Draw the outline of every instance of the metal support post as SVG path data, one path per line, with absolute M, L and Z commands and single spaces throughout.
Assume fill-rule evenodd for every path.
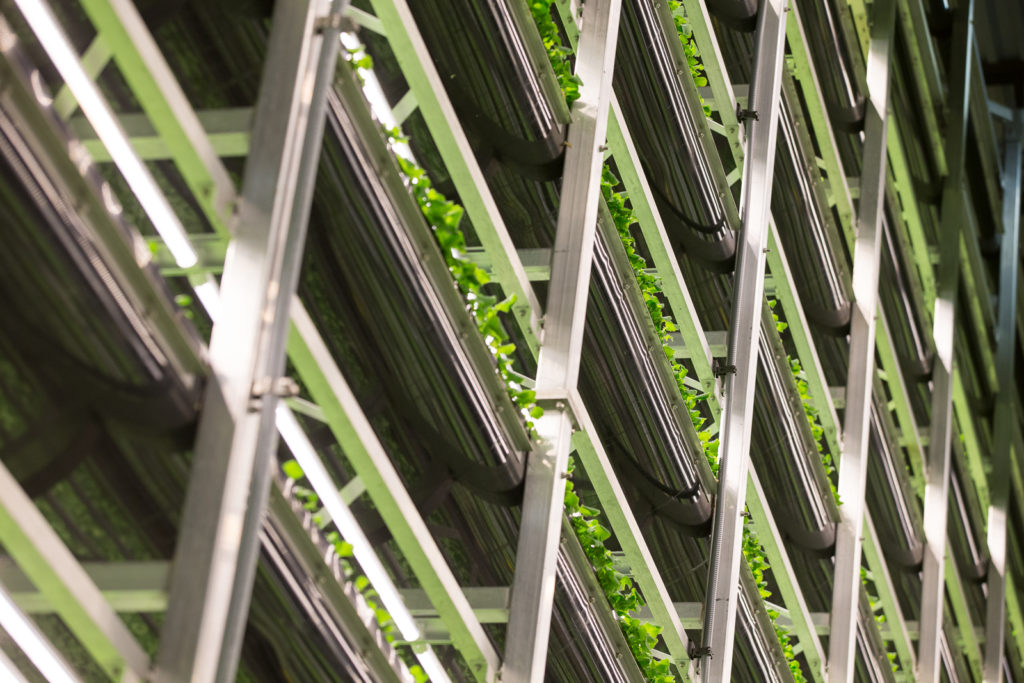
M 457 189 L 480 242 L 493 258 L 494 273 L 506 294 L 516 295 L 513 311 L 527 344 L 534 353 L 539 348 L 535 331 L 540 312 L 540 305 L 521 263 L 513 259 L 500 256 L 515 254 L 515 248 L 496 204 L 488 189 L 487 182 L 445 90 L 444 82 L 436 69 L 410 10 L 405 0 L 372 0 L 372 4 L 413 94 L 443 161 Z
M 987 683 L 999 683 L 1001 679 L 1005 632 L 1005 620 L 1007 533 L 1013 422 L 1017 420 L 1014 411 L 1014 385 L 1016 338 L 1017 282 L 1019 267 L 1022 144 L 1019 112 L 1015 122 L 1009 129 L 1005 145 L 1005 159 L 1003 171 L 1003 233 L 1000 257 L 1000 280 L 996 363 L 1000 385 L 996 400 L 993 434 L 994 441 L 990 490 L 991 502 L 988 512 L 988 545 L 990 558 L 987 581 L 988 590 L 986 614 L 983 679 Z
M 749 125 L 741 198 L 742 233 L 738 250 L 734 300 L 729 337 L 729 373 L 725 388 L 720 452 L 719 487 L 716 505 L 707 595 L 705 601 L 704 642 L 700 664 L 702 680 L 725 681 L 730 679 L 738 602 L 743 516 L 748 469 L 761 308 L 764 298 L 765 251 L 769 229 L 768 224 L 778 122 L 780 111 L 782 66 L 785 41 L 785 0 L 765 0 L 760 7 L 750 105 L 755 114 Z
M 936 352 L 933 366 L 931 418 L 926 475 L 924 510 L 925 551 L 923 565 L 918 680 L 927 683 L 938 682 L 940 671 L 940 638 L 944 611 L 946 534 L 951 463 L 950 442 L 952 423 L 953 373 L 956 303 L 959 281 L 959 241 L 960 225 L 964 218 L 963 174 L 968 114 L 973 36 L 973 0 L 968 0 L 957 9 L 953 33 L 952 74 L 950 81 L 950 124 L 947 138 L 949 171 L 944 183 L 939 237 L 940 251 L 937 292 L 934 306 L 933 335 Z
M 288 389 L 282 380 L 291 298 L 297 282 L 323 130 L 325 100 L 337 60 L 337 29 L 319 29 L 316 22 L 328 12 L 329 0 L 282 0 L 276 4 L 254 124 L 252 155 L 248 158 L 235 235 L 228 249 L 221 289 L 221 310 L 212 332 L 210 358 L 213 377 L 205 397 L 170 584 L 169 607 L 161 641 L 157 676 L 159 681 L 231 681 L 235 677 L 259 550 L 258 536 L 269 492 L 272 458 L 277 441 L 274 419 L 277 396 Z M 333 10 L 340 11 L 342 3 L 335 0 Z
M 539 401 L 557 401 L 535 425 L 541 441 L 530 455 L 527 466 L 503 673 L 505 683 L 536 682 L 543 681 L 555 584 L 556 566 L 568 456 L 571 447 L 572 417 L 567 400 L 577 384 L 600 196 L 599 184 L 612 90 L 612 77 L 622 0 L 593 0 L 585 5 L 575 71 L 582 81 L 579 99 L 572 106 L 560 204 L 552 259 L 550 293 L 544 321 L 544 335 L 539 354 L 536 388 Z
M 877 0 L 873 6 L 874 18 L 867 62 L 868 105 L 865 124 L 864 162 L 862 168 L 861 191 L 853 260 L 853 281 L 854 299 L 851 325 L 849 362 L 839 476 L 840 522 L 837 529 L 829 649 L 829 681 L 848 681 L 853 679 L 857 642 L 857 627 L 860 601 L 862 536 L 866 507 L 865 495 L 875 359 L 876 315 L 878 311 L 878 291 L 887 164 L 887 144 L 890 52 L 893 41 L 895 18 L 895 0 Z
M 43 677 L 50 683 L 79 683 L 80 679 L 54 646 L 44 635 L 36 624 L 15 605 L 6 590 L 0 585 L 0 626 L 10 639 L 14 641 Z M 0 661 L 0 672 L 6 674 L 4 680 L 23 681 L 20 672 L 4 653 Z

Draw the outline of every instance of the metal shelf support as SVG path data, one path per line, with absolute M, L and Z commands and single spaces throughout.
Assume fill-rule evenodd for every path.
M 768 0 L 760 4 L 751 103 L 755 119 L 750 121 L 741 197 L 742 229 L 738 248 L 736 286 L 729 338 L 729 364 L 735 368 L 726 381 L 721 434 L 719 484 L 713 531 L 710 574 L 707 591 L 700 672 L 704 680 L 730 680 L 739 594 L 742 530 L 750 445 L 760 317 L 763 295 L 770 202 L 781 94 L 781 84 L 786 22 L 784 0 Z
M 546 413 L 535 425 L 541 441 L 527 459 L 525 487 L 502 678 L 507 683 L 543 681 L 553 598 L 567 465 L 574 422 L 567 400 L 577 384 L 600 196 L 600 177 L 608 121 L 621 0 L 594 0 L 585 6 L 575 71 L 582 81 L 579 99 L 573 104 L 563 176 L 563 184 L 552 259 L 550 293 L 545 314 L 543 340 L 539 351 L 536 389 L 538 400 L 547 403 Z
M 222 282 L 220 311 L 212 333 L 209 356 L 214 378 L 206 392 L 170 584 L 169 606 L 161 640 L 157 681 L 229 681 L 235 678 L 259 551 L 258 535 L 269 494 L 273 455 L 277 442 L 274 420 L 278 379 L 283 374 L 289 308 L 298 277 L 322 135 L 327 91 L 337 62 L 337 30 L 317 31 L 316 19 L 346 3 L 326 0 L 283 0 L 276 4 L 254 123 L 253 140 L 257 141 L 247 162 L 237 225 L 228 249 Z
M 1007 136 L 1003 172 L 1003 233 L 1000 257 L 1000 280 L 996 363 L 1001 386 L 997 395 L 993 430 L 994 441 L 990 490 L 991 502 L 988 512 L 988 544 L 990 559 L 987 581 L 988 590 L 986 614 L 983 679 L 987 683 L 999 683 L 1001 679 L 1005 632 L 1006 595 L 1007 531 L 1013 425 L 1017 418 L 1014 409 L 1014 385 L 1010 378 L 1015 377 L 1017 282 L 1019 267 L 1022 150 L 1020 112 Z
M 868 106 L 866 113 L 864 155 L 858 222 L 853 259 L 853 280 L 854 298 L 850 337 L 849 362 L 839 476 L 840 522 L 837 530 L 828 670 L 830 681 L 847 681 L 853 679 L 857 642 L 857 627 L 861 588 L 860 574 L 864 519 L 867 508 L 865 496 L 875 360 L 876 316 L 878 312 L 878 291 L 887 164 L 887 144 L 890 55 L 894 34 L 895 0 L 880 0 L 872 7 L 875 14 L 867 62 Z

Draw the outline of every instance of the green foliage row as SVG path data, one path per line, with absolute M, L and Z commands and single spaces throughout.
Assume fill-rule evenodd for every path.
M 709 85 L 703 62 L 691 30 L 685 19 L 681 0 L 670 0 L 669 5 L 677 32 L 687 60 L 690 72 L 696 86 L 703 87 Z M 702 104 L 705 117 L 711 117 L 711 108 L 704 102 L 703 98 L 698 95 Z
M 551 1 L 539 0 L 530 0 L 530 8 L 533 19 L 537 26 L 551 65 L 565 98 L 566 104 L 571 108 L 573 102 L 579 98 L 580 94 L 579 89 L 582 82 L 579 77 L 573 71 L 571 60 L 573 51 L 562 43 L 561 36 L 551 13 Z
M 862 566 L 860 569 L 861 581 L 864 587 L 874 619 L 880 628 L 887 620 L 879 600 L 874 592 L 874 580 L 871 572 Z M 899 666 L 897 660 L 897 653 L 889 649 L 886 653 L 893 673 L 899 671 Z
M 513 399 L 528 416 L 538 419 L 544 411 L 535 404 L 535 393 L 521 388 L 512 369 L 511 355 L 515 349 L 496 314 L 509 311 L 513 301 L 511 297 L 501 301 L 482 292 L 482 288 L 489 280 L 488 275 L 465 257 L 466 249 L 464 236 L 459 227 L 463 212 L 461 208 L 432 189 L 424 171 L 408 160 L 396 155 L 400 167 L 444 254 L 449 270 L 466 299 L 468 306 L 498 363 L 498 369 Z M 645 604 L 631 579 L 614 568 L 611 553 L 603 544 L 612 534 L 598 521 L 602 511 L 582 503 L 571 481 L 567 480 L 564 501 L 565 511 L 613 611 L 616 615 L 630 649 L 646 678 L 654 683 L 671 683 L 675 678 L 669 674 L 670 660 L 657 660 L 652 653 L 662 629 L 630 615 Z M 403 140 L 398 130 L 388 131 L 391 144 Z
M 600 522 L 601 511 L 582 502 L 570 478 L 566 484 L 564 504 L 566 514 L 618 621 L 632 653 L 647 680 L 657 683 L 672 683 L 675 679 L 669 671 L 670 663 L 668 659 L 657 660 L 652 653 L 662 628 L 630 615 L 645 605 L 632 579 L 615 568 L 611 553 L 604 544 L 612 535 Z M 569 470 L 570 476 L 575 466 L 570 459 Z
M 826 472 L 831 492 L 837 505 L 842 505 L 835 482 L 837 474 L 832 455 L 825 450 L 824 435 L 824 430 L 821 425 L 819 411 L 814 405 L 806 379 L 806 375 L 799 360 L 788 356 L 791 371 L 797 387 L 803 409 L 814 440 L 819 457 Z M 781 321 L 779 317 L 774 311 L 778 301 L 774 299 L 768 299 L 769 308 L 773 309 L 772 315 L 777 330 L 780 335 L 788 329 L 788 324 Z
M 464 232 L 458 227 L 464 214 L 464 209 L 433 189 L 426 173 L 413 162 L 398 155 L 394 155 L 411 191 L 431 229 L 450 272 L 464 298 L 481 334 L 495 359 L 498 373 L 504 382 L 510 397 L 526 418 L 527 427 L 532 431 L 532 420 L 540 417 L 544 410 L 535 404 L 535 391 L 522 387 L 513 368 L 513 355 L 517 347 L 510 339 L 499 314 L 508 314 L 516 300 L 514 295 L 501 299 L 486 292 L 485 287 L 490 281 L 490 276 L 468 258 Z M 397 128 L 386 131 L 390 144 L 407 141 Z
M 339 562 L 346 581 L 350 581 L 363 598 L 367 606 L 373 611 L 375 620 L 388 643 L 394 644 L 396 639 L 396 628 L 392 617 L 379 601 L 379 596 L 376 590 L 371 586 L 368 578 L 353 566 L 353 546 L 343 539 L 338 531 L 332 529 L 324 534 L 325 540 L 331 544 L 339 558 Z M 299 484 L 304 477 L 302 469 L 294 459 L 282 463 L 282 470 L 285 475 L 296 482 L 291 491 L 302 503 L 304 509 L 313 514 L 314 523 L 321 527 L 320 506 L 319 496 L 313 490 Z M 424 683 L 430 679 L 420 665 L 416 664 L 413 655 L 405 648 L 401 648 L 400 653 L 416 683 Z

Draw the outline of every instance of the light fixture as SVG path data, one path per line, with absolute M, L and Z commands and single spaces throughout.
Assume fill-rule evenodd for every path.
M 276 409 L 276 425 L 283 439 L 342 536 L 352 547 L 353 555 L 388 611 L 403 639 L 407 641 L 419 641 L 422 633 L 368 539 L 349 508 L 342 500 L 337 488 L 295 416 L 285 404 L 279 402 Z M 414 646 L 414 651 L 421 665 L 431 680 L 437 682 L 450 680 L 432 648 L 425 646 L 425 650 Z
M 362 90 L 368 101 L 372 112 L 378 122 L 390 129 L 400 127 L 395 117 L 382 88 L 373 70 L 356 67 L 358 73 L 362 81 Z M 339 37 L 343 46 L 358 59 L 365 52 L 365 48 L 354 33 L 342 32 Z M 409 161 L 416 162 L 411 150 L 406 142 L 397 142 L 392 146 L 395 154 Z
M 50 683 L 79 683 L 80 679 L 72 670 L 38 628 L 16 605 L 4 587 L 0 585 L 0 625 L 39 671 Z
M 123 129 L 97 88 L 82 67 L 80 60 L 47 4 L 41 0 L 15 0 L 24 17 L 77 101 L 81 110 L 94 129 L 144 210 L 180 267 L 189 268 L 198 263 L 198 257 L 189 240 L 187 233 L 151 174 L 132 148 Z
M 193 284 L 194 291 L 207 313 L 211 321 L 215 323 L 220 316 L 222 309 L 219 288 L 215 280 L 212 275 L 207 275 L 206 280 L 198 284 Z

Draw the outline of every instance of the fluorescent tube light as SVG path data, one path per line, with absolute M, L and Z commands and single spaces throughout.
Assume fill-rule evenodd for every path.
M 15 0 L 24 17 L 59 72 L 87 118 L 173 256 L 178 266 L 188 268 L 198 264 L 198 257 L 189 240 L 187 233 L 154 179 L 132 148 L 123 129 L 97 88 L 82 67 L 80 60 L 46 3 L 41 0 Z
M 373 70 L 357 67 L 357 71 L 363 83 L 362 90 L 368 101 L 372 112 L 377 121 L 388 128 L 398 128 L 398 123 L 379 82 Z M 354 53 L 357 59 L 365 53 L 365 49 L 354 33 L 342 32 L 340 38 L 343 47 Z M 412 152 L 407 143 L 399 142 L 393 145 L 394 152 L 406 160 L 416 162 Z
M 51 683 L 80 683 L 80 679 L 64 661 L 52 644 L 48 641 L 35 624 L 17 607 L 4 587 L 0 585 L 0 626 L 5 630 L 43 676 Z
M 199 284 L 193 285 L 194 292 L 206 311 L 211 321 L 215 323 L 222 312 L 222 308 L 218 285 L 212 276 L 208 275 L 207 280 Z

